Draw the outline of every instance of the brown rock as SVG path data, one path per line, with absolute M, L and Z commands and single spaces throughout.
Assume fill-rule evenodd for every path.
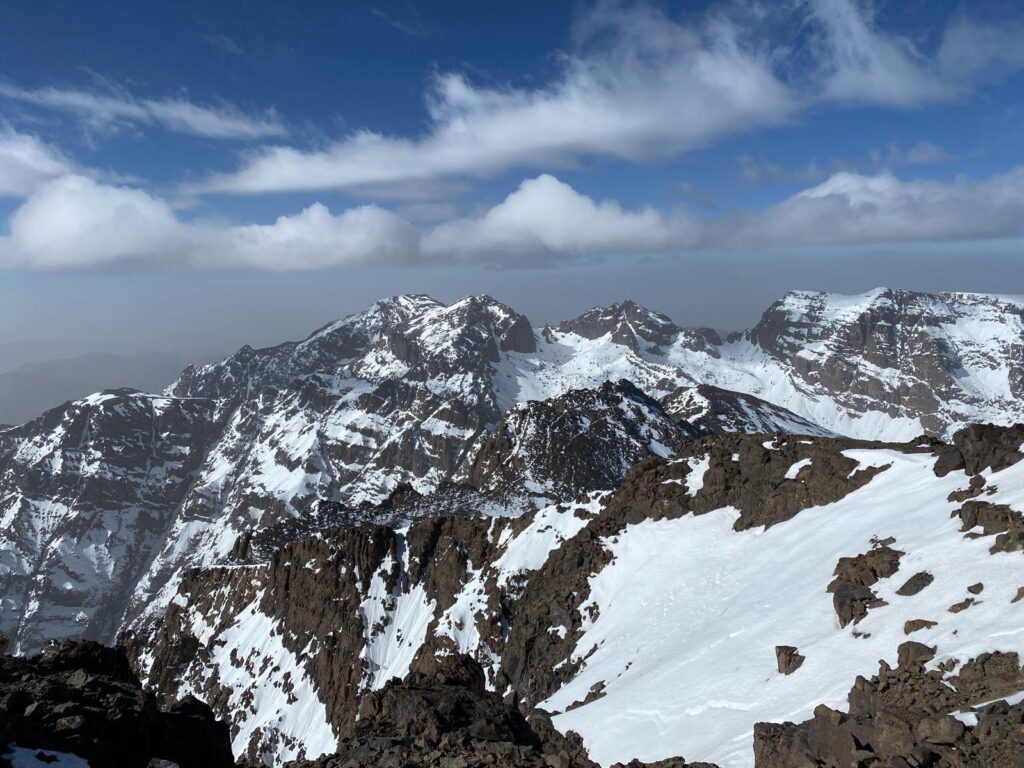
M 788 675 L 797 670 L 803 664 L 805 657 L 797 652 L 798 648 L 791 646 L 776 646 L 775 650 L 777 659 L 778 670 L 781 674 Z
M 929 628 L 937 625 L 937 622 L 923 619 L 915 619 L 905 622 L 904 627 L 904 633 L 908 635 L 919 630 Z
M 915 574 L 900 588 L 895 593 L 901 596 L 911 596 L 920 592 L 926 587 L 931 584 L 934 578 L 930 573 L 922 571 Z

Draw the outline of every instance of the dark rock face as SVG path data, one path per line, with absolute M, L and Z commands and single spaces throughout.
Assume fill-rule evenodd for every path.
M 994 699 L 1019 690 L 1024 683 L 1024 673 L 1015 654 L 987 654 L 971 661 L 946 685 L 941 671 L 927 671 L 923 664 L 932 657 L 932 650 L 920 643 L 906 642 L 900 648 L 898 668 L 892 669 L 882 662 L 878 675 L 869 680 L 859 677 L 849 695 L 848 714 L 819 705 L 812 719 L 803 723 L 758 724 L 754 731 L 755 768 L 792 768 L 796 766 L 931 766 L 938 768 L 1010 768 L 1024 765 L 1024 702 L 1009 707 L 1004 701 L 988 704 L 975 713 L 976 725 L 968 725 L 948 714 L 969 709 L 975 703 Z
M 593 390 L 574 390 L 546 401 L 532 401 L 509 410 L 476 455 L 470 474 L 470 482 L 479 489 L 503 497 L 518 494 L 542 498 L 550 502 L 572 499 L 587 491 L 613 489 L 619 485 L 628 469 L 643 459 L 653 456 L 670 457 L 683 441 L 697 436 L 699 431 L 684 422 L 678 423 L 665 413 L 658 403 L 645 395 L 627 380 L 608 382 Z
M 745 338 L 782 363 L 802 386 L 829 396 L 853 412 L 885 410 L 892 417 L 915 414 L 930 434 L 942 435 L 946 429 L 949 409 L 977 405 L 976 396 L 961 389 L 956 378 L 965 365 L 1006 371 L 1012 401 L 1024 398 L 1024 379 L 1021 366 L 1024 345 L 1019 334 L 1024 307 L 989 297 L 966 294 L 926 294 L 902 290 L 879 289 L 863 296 L 854 305 L 833 302 L 836 297 L 824 293 L 792 292 L 769 308 Z M 948 332 L 966 314 L 992 319 L 993 327 L 1005 327 L 1005 337 L 979 339 Z M 885 375 L 874 375 L 866 369 L 885 370 Z
M 1011 427 L 1000 427 L 990 424 L 971 424 L 954 433 L 951 444 L 943 447 L 940 453 L 940 458 L 935 467 L 936 476 L 944 476 L 952 471 L 963 470 L 974 477 L 987 468 L 998 471 L 1013 465 L 1024 457 L 1019 448 L 1024 442 L 1024 424 L 1018 424 Z
M 562 321 L 557 328 L 562 333 L 573 333 L 588 339 L 597 339 L 607 335 L 613 343 L 625 346 L 635 351 L 659 351 L 671 345 L 682 330 L 665 315 L 647 309 L 628 300 L 620 304 L 590 309 L 575 319 Z M 721 340 L 714 331 L 699 329 L 696 333 L 712 344 Z
M 123 652 L 84 640 L 48 647 L 41 656 L 29 658 L 0 657 L 0 745 L 15 742 L 22 747 L 72 753 L 85 759 L 96 768 L 132 767 L 145 768 L 153 758 L 171 761 L 183 768 L 231 768 L 234 764 L 226 725 L 215 720 L 209 707 L 190 696 L 161 712 L 151 695 L 143 692 Z
M 896 591 L 896 594 L 903 596 L 911 596 L 917 594 L 933 582 L 934 578 L 929 572 L 919 572 L 910 577 L 907 582 Z

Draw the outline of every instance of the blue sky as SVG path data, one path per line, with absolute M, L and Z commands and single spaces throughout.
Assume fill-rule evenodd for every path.
M 807 0 L 765 3 L 709 2 L 364 2 L 82 3 L 45 1 L 0 6 L 0 296 L 0 340 L 82 333 L 87 344 L 108 336 L 131 337 L 118 320 L 145 307 L 170 319 L 169 341 L 186 347 L 201 330 L 214 346 L 299 332 L 300 324 L 352 312 L 375 298 L 422 285 L 441 294 L 486 291 L 549 319 L 605 300 L 610 284 L 685 321 L 737 326 L 749 323 L 754 309 L 722 310 L 741 294 L 764 304 L 787 287 L 859 290 L 879 284 L 914 283 L 907 288 L 1024 291 L 1018 260 L 1023 223 L 1024 11 L 1014 2 Z M 273 323 L 246 306 L 276 301 L 298 304 Z M 751 262 L 775 279 L 760 279 L 761 293 L 736 286 Z M 44 317 L 26 317 L 27 309 L 58 295 L 69 297 Z M 134 335 L 143 341 L 157 326 L 142 321 Z M 219 329 L 211 335 L 198 326 L 197 316 Z M 549 299 L 529 286 L 551 286 Z

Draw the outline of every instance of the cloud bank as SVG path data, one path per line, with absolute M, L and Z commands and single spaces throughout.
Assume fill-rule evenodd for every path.
M 685 212 L 625 207 L 613 200 L 595 200 L 547 173 L 527 180 L 503 200 L 480 214 L 418 227 L 393 211 L 374 205 L 354 207 L 335 214 L 320 202 L 268 224 L 235 225 L 222 222 L 183 220 L 167 201 L 136 188 L 105 184 L 81 175 L 66 175 L 45 183 L 12 214 L 9 237 L 0 238 L 0 266 L 47 270 L 63 269 L 250 268 L 273 270 L 450 263 L 480 263 L 512 268 L 569 263 L 586 257 L 622 254 L 671 254 L 703 249 L 755 249 L 767 247 L 848 245 L 900 241 L 977 240 L 1024 235 L 1024 165 L 1009 171 L 983 180 L 947 183 L 900 179 L 890 172 L 871 175 L 841 172 L 758 213 L 729 213 L 715 218 L 694 218 Z

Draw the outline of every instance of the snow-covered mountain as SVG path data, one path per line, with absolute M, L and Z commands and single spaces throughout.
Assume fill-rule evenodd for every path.
M 631 469 L 620 487 L 510 518 L 435 515 L 399 529 L 376 526 L 331 529 L 287 544 L 266 563 L 189 572 L 161 625 L 132 640 L 138 667 L 149 684 L 169 700 L 190 692 L 210 702 L 231 725 L 236 756 L 267 764 L 333 752 L 365 696 L 438 655 L 469 654 L 481 664 L 489 689 L 553 713 L 556 728 L 580 733 L 592 759 L 605 766 L 634 759 L 653 761 L 679 755 L 729 768 L 754 766 L 755 747 L 769 766 L 800 765 L 797 755 L 818 754 L 820 765 L 837 765 L 854 728 L 864 764 L 889 754 L 924 756 L 982 748 L 966 724 L 984 701 L 1024 694 L 1024 613 L 1021 609 L 1024 490 L 1024 428 L 967 428 L 951 446 L 929 440 L 899 445 L 816 437 L 720 435 L 690 441 L 671 459 L 652 457 Z M 889 703 L 866 681 L 882 659 Z M 860 713 L 855 726 L 826 713 L 849 706 Z M 813 718 L 807 726 L 757 726 Z
M 725 337 L 708 329 L 680 329 L 667 318 L 626 301 L 535 332 L 526 318 L 488 296 L 470 297 L 447 306 L 426 296 L 398 296 L 324 327 L 305 340 L 260 350 L 243 348 L 220 363 L 187 369 L 166 394 L 108 393 L 69 403 L 19 427 L 0 431 L 0 604 L 0 627 L 11 633 L 18 650 L 32 650 L 48 637 L 78 635 L 111 641 L 116 628 L 161 615 L 187 568 L 237 562 L 255 534 L 296 524 L 299 530 L 331 503 L 345 509 L 348 522 L 360 519 L 359 505 L 380 503 L 402 488 L 426 495 L 447 483 L 483 482 L 478 457 L 506 413 L 512 451 L 528 449 L 536 440 L 517 441 L 514 423 L 539 425 L 572 390 L 599 390 L 608 381 L 628 380 L 640 391 L 621 400 L 631 414 L 604 405 L 589 417 L 578 416 L 582 400 L 561 427 L 583 430 L 617 474 L 628 461 L 658 452 L 673 431 L 663 414 L 711 433 L 779 431 L 811 435 L 843 434 L 872 439 L 905 439 L 925 431 L 942 436 L 968 420 L 1008 423 L 1024 418 L 1022 304 L 1016 300 L 961 294 L 932 295 L 882 290 L 856 297 L 793 292 L 771 307 L 753 330 Z M 568 463 L 549 463 L 538 455 L 512 456 L 506 466 L 527 469 L 516 481 L 551 485 L 550 496 L 586 487 L 556 479 Z

